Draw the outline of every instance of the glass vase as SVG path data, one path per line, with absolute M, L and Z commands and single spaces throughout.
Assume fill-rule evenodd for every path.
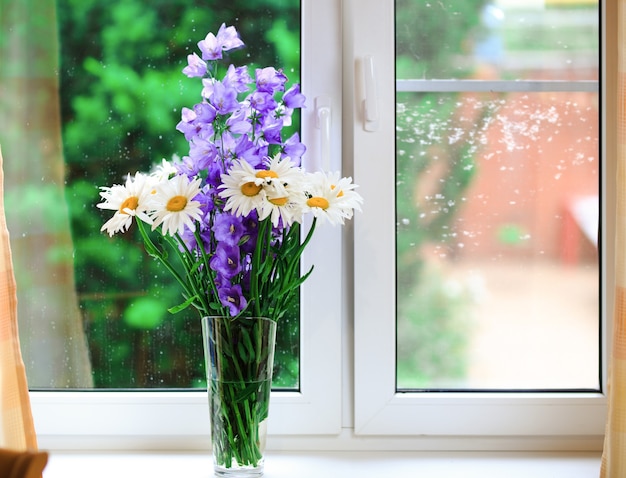
M 262 477 L 264 466 L 264 453 L 272 376 L 276 331 L 276 322 L 266 318 L 246 318 L 204 317 L 202 321 L 203 340 L 206 364 L 213 458 L 215 475 L 225 477 Z

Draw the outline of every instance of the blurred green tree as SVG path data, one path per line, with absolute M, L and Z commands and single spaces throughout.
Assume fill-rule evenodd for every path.
M 183 106 L 191 107 L 200 100 L 198 83 L 182 74 L 187 55 L 197 50 L 197 43 L 210 31 L 216 32 L 222 22 L 236 26 L 247 48 L 232 54 L 231 59 L 236 65 L 248 64 L 252 67 L 274 65 L 283 67 L 291 82 L 299 82 L 299 2 L 291 0 L 232 0 L 228 2 L 191 0 L 58 0 L 59 34 L 61 42 L 60 81 L 64 153 L 67 166 L 66 198 L 69 205 L 75 252 L 76 283 L 88 337 L 96 387 L 110 388 L 165 387 L 191 387 L 204 385 L 200 323 L 191 311 L 168 315 L 161 312 L 181 301 L 178 286 L 160 266 L 145 255 L 136 231 L 110 239 L 99 231 L 107 216 L 97 209 L 99 187 L 122 183 L 124 175 L 137 170 L 149 170 L 152 164 L 188 153 L 188 145 L 182 134 L 175 130 Z M 275 387 L 298 387 L 298 309 L 295 303 L 293 313 L 279 325 Z

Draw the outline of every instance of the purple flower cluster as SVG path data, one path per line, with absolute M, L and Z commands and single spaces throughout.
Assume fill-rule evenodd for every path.
M 207 296 L 216 298 L 231 316 L 236 316 L 246 309 L 250 295 L 250 276 L 259 227 L 256 210 L 246 216 L 237 216 L 224 209 L 224 200 L 218 195 L 222 177 L 236 161 L 245 161 L 255 169 L 266 169 L 271 157 L 279 153 L 290 158 L 297 166 L 306 149 L 297 133 L 283 138 L 283 127 L 291 125 L 293 110 L 304 107 L 305 99 L 297 83 L 286 89 L 288 79 L 283 71 L 270 67 L 256 69 L 252 77 L 247 66 L 236 67 L 231 64 L 220 79 L 215 76 L 218 61 L 222 59 L 224 53 L 244 46 L 235 28 L 222 24 L 217 34 L 209 33 L 198 45 L 201 55 L 194 53 L 188 56 L 188 64 L 182 71 L 189 78 L 200 78 L 202 82 L 201 101 L 192 108 L 183 108 L 181 120 L 176 127 L 189 143 L 189 153 L 174 164 L 178 174 L 203 179 L 202 193 L 194 199 L 200 202 L 203 216 L 196 231 L 185 231 L 183 238 L 187 249 L 198 257 L 209 257 L 208 261 L 211 290 L 205 290 Z M 284 233 L 283 225 L 272 229 L 271 243 L 277 243 Z

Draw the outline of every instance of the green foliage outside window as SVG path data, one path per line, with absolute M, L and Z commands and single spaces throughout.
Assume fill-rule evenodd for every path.
M 95 205 L 99 200 L 99 186 L 122 183 L 126 174 L 150 169 L 151 164 L 187 154 L 188 144 L 181 133 L 175 130 L 183 106 L 191 107 L 200 100 L 196 84 L 181 73 L 188 54 L 197 50 L 196 44 L 210 31 L 216 31 L 223 22 L 237 26 L 247 47 L 232 54 L 234 64 L 282 65 L 290 83 L 299 81 L 300 59 L 300 5 L 292 0 L 233 0 L 226 2 L 191 0 L 59 0 L 60 74 L 64 153 L 67 172 L 66 197 L 69 206 L 75 253 L 76 285 L 89 343 L 95 386 L 99 388 L 186 387 L 205 387 L 200 321 L 192 311 L 171 315 L 166 310 L 180 302 L 180 290 L 167 273 L 155 262 L 145 259 L 138 234 L 119 235 L 112 239 L 99 231 L 105 219 Z M 293 313 L 280 323 L 274 387 L 298 388 L 299 314 L 298 304 L 293 304 Z

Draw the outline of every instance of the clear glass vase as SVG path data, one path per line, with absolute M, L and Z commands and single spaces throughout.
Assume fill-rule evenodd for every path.
M 225 477 L 259 477 L 264 473 L 264 454 L 273 365 L 276 331 L 276 322 L 266 318 L 246 318 L 204 317 L 202 321 L 203 339 L 206 364 L 213 458 L 215 475 Z

